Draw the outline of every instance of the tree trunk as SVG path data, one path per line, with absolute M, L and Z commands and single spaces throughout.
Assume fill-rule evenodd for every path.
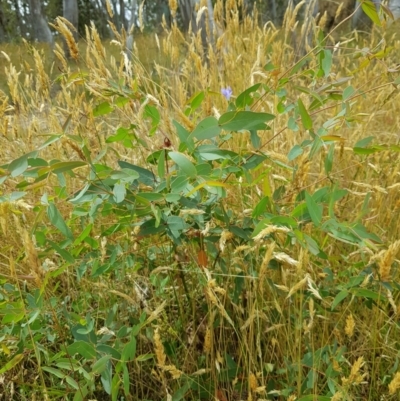
M 128 29 L 129 29 L 129 35 L 127 39 L 126 48 L 129 57 L 131 58 L 131 56 L 133 49 L 134 36 L 133 35 L 134 28 L 138 26 L 138 20 L 137 22 L 138 14 L 138 5 L 137 0 L 132 0 L 132 4 L 131 13 Z
M 195 20 L 193 17 L 194 12 L 195 0 L 179 0 L 179 7 L 181 14 L 181 15 L 184 31 L 188 32 L 190 24 L 192 23 L 192 30 L 193 28 L 193 22 L 195 22 Z
M 63 17 L 69 21 L 75 28 L 75 31 L 72 31 L 72 33 L 76 42 L 78 41 L 78 4 L 77 0 L 63 0 Z M 71 57 L 70 56 L 68 47 L 66 43 L 64 43 L 64 50 L 67 57 Z
M 95 0 L 96 7 L 99 17 L 98 23 L 96 24 L 96 28 L 100 34 L 102 38 L 105 38 L 110 36 L 110 32 L 108 27 L 107 26 L 107 22 L 109 18 L 106 8 L 105 2 L 100 0 Z
M 388 7 L 389 5 L 389 8 L 393 14 L 395 20 L 399 19 L 400 17 L 400 0 L 389 0 Z
M 303 19 L 303 25 L 302 34 L 299 39 L 297 32 L 293 30 L 292 35 L 293 47 L 295 50 L 296 58 L 299 59 L 303 57 L 307 52 L 307 46 L 311 48 L 314 46 L 313 41 L 314 38 L 313 25 L 312 21 L 315 19 L 319 12 L 319 4 L 318 0 L 307 0 L 304 6 Z
M 1 3 L 0 6 L 0 43 L 4 42 L 8 39 L 7 36 L 7 30 L 5 17 L 3 9 L 3 3 Z
M 52 34 L 50 30 L 46 19 L 42 11 L 41 2 L 40 0 L 29 0 L 30 10 L 31 23 L 32 27 L 33 39 L 39 42 L 47 43 L 53 46 L 54 42 Z
M 120 10 L 120 17 L 121 27 L 125 27 L 124 28 L 126 31 L 128 28 L 127 20 L 126 19 L 125 8 L 125 4 L 124 0 L 119 0 Z
M 214 12 L 212 2 L 211 0 L 207 0 L 207 12 L 205 10 L 197 24 L 197 13 L 196 8 L 199 7 L 200 0 L 179 0 L 179 6 L 184 27 L 186 31 L 188 30 L 190 25 L 194 34 L 196 34 L 201 30 L 201 35 L 203 47 L 206 53 L 209 44 L 212 43 L 212 38 L 207 35 L 207 15 L 208 13 L 208 22 L 209 26 L 210 34 L 212 34 L 214 27 Z
M 19 32 L 21 37 L 26 39 L 28 37 L 27 32 L 28 32 L 27 25 L 23 20 L 20 9 L 20 5 L 18 2 L 18 0 L 14 0 L 14 4 L 16 20 L 19 28 Z M 23 5 L 25 5 L 24 10 L 25 13 L 26 11 L 26 4 Z
M 118 11 L 117 6 L 117 1 L 115 0 L 111 0 L 113 15 L 114 13 L 113 20 L 113 21 L 117 29 L 120 30 L 121 28 L 120 20 Z
M 207 8 L 208 16 L 209 28 L 211 32 L 213 31 L 214 27 L 214 8 L 212 2 L 212 0 L 207 0 Z
M 277 11 L 277 7 L 276 0 L 271 0 L 271 15 L 272 21 L 275 26 L 278 24 Z

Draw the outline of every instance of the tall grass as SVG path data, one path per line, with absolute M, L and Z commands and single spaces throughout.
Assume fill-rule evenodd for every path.
M 241 20 L 235 2 L 216 3 L 214 40 L 206 55 L 200 35 L 185 35 L 174 25 L 161 35 L 137 36 L 132 56 L 124 53 L 126 37 L 118 32 L 112 43 L 102 44 L 94 26 L 87 28 L 86 37 L 78 44 L 70 42 L 76 60 L 66 60 L 60 46 L 56 46 L 54 59 L 44 50 L 27 44 L 17 48 L 2 48 L 6 83 L 0 98 L 1 128 L 0 159 L 8 163 L 41 146 L 53 134 L 61 138 L 41 151 L 40 158 L 54 164 L 61 161 L 88 161 L 105 168 L 91 177 L 87 166 L 43 178 L 11 176 L 1 184 L 0 223 L 0 264 L 2 392 L 7 399 L 43 399 L 209 400 L 260 399 L 314 400 L 397 399 L 399 390 L 398 273 L 399 231 L 397 216 L 400 206 L 398 148 L 399 107 L 397 63 L 400 43 L 395 34 L 383 36 L 377 27 L 366 37 L 351 32 L 324 44 L 334 55 L 330 75 L 315 77 L 310 72 L 318 69 L 318 58 L 307 45 L 308 61 L 294 74 L 290 72 L 304 54 L 296 54 L 293 37 L 309 37 L 296 24 L 298 10 L 288 10 L 283 28 L 257 25 L 257 11 Z M 107 206 L 92 220 L 86 210 L 69 202 L 88 182 L 97 183 L 118 166 L 119 159 L 154 171 L 149 155 L 169 147 L 183 152 L 174 119 L 190 132 L 207 116 L 219 117 L 229 106 L 220 89 L 232 87 L 233 99 L 257 82 L 269 86 L 251 106 L 253 111 L 276 114 L 269 130 L 259 131 L 262 154 L 268 157 L 244 179 L 228 176 L 226 198 L 213 209 L 213 216 L 201 233 L 189 229 L 186 242 L 174 243 L 166 237 L 142 234 L 133 215 L 131 228 L 119 231 L 116 226 L 123 220 Z M 326 187 L 346 190 L 331 206 L 334 214 L 352 230 L 360 222 L 374 235 L 356 246 L 339 229 L 336 236 L 316 229 L 310 220 L 299 221 L 299 231 L 318 243 L 326 258 L 290 238 L 290 227 L 271 221 L 250 241 L 244 240 L 254 210 L 265 196 L 271 197 L 270 216 L 289 219 L 304 190 L 312 194 Z M 331 133 L 335 160 L 329 175 L 324 168 L 329 150 L 326 146 L 312 159 L 306 152 L 293 159 L 290 152 L 311 137 L 305 128 L 288 129 L 288 114 L 282 110 L 299 99 L 309 105 L 324 85 L 335 83 L 330 92 L 350 98 L 351 113 L 334 121 Z M 220 147 L 244 156 L 254 151 L 248 132 L 223 138 Z M 309 113 L 316 126 L 335 118 L 342 108 L 340 103 L 317 108 Z M 76 238 L 71 254 L 75 262 L 66 262 L 64 252 L 68 247 L 61 233 L 68 231 L 59 220 L 64 220 Z M 122 129 L 132 127 L 127 143 L 109 140 Z M 53 201 L 63 217 L 55 220 L 45 209 Z M 7 193 L 28 192 L 23 198 L 14 201 Z M 153 119 L 148 104 L 159 111 L 159 123 Z M 90 236 L 79 241 L 79 237 L 90 224 Z M 286 77 L 285 93 L 275 91 Z M 188 207 L 188 218 L 196 218 L 196 211 Z M 100 273 L 106 261 L 115 267 Z M 9 165 L 2 168 L 2 175 L 11 170 Z M 200 92 L 205 99 L 196 104 Z M 142 185 L 143 194 L 152 190 Z

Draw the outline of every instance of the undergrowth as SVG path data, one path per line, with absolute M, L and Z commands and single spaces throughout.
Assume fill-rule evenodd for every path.
M 398 58 L 400 43 L 396 36 L 383 36 L 378 26 L 366 38 L 347 34 L 335 42 L 311 25 L 316 47 L 307 46 L 304 55 L 292 50 L 297 10 L 288 10 L 282 30 L 269 24 L 259 28 L 256 14 L 240 20 L 238 8 L 230 1 L 222 35 L 217 28 L 206 52 L 200 35 L 183 35 L 175 25 L 159 37 L 148 38 L 148 48 L 158 49 L 157 61 L 146 67 L 139 61 L 147 56 L 136 49 L 132 58 L 124 52 L 126 38 L 117 32 L 111 45 L 118 50 L 111 57 L 101 42 L 94 26 L 88 27 L 84 46 L 69 42 L 74 61 L 66 60 L 59 46 L 55 50 L 57 69 L 49 71 L 41 51 L 27 44 L 33 62 L 6 65 L 7 88 L 1 96 L 1 172 L 0 223 L 1 227 L 0 282 L 1 348 L 0 386 L 4 399 L 117 400 L 358 400 L 397 399 L 400 387 L 399 358 L 399 229 L 397 218 L 400 206 L 398 154 L 399 98 Z M 216 3 L 216 25 L 222 20 L 223 3 Z M 58 30 L 68 38 L 68 27 L 59 19 Z

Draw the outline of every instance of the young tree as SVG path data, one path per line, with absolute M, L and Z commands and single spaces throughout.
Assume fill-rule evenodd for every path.
M 29 0 L 30 12 L 33 39 L 39 42 L 47 43 L 53 46 L 54 40 L 46 19 L 42 10 L 41 0 Z

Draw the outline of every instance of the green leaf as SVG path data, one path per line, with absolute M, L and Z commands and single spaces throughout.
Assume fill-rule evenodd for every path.
M 67 346 L 67 351 L 70 356 L 74 356 L 77 352 L 79 354 L 86 359 L 95 359 L 97 354 L 95 349 L 93 345 L 90 343 L 83 341 L 77 341 Z
M 303 125 L 306 130 L 309 130 L 313 128 L 313 124 L 312 120 L 305 107 L 301 99 L 298 99 L 298 105 L 299 111 Z
M 297 228 L 298 224 L 296 220 L 288 216 L 275 216 L 271 218 L 271 223 L 275 225 L 281 226 L 285 226 L 289 228 L 293 229 Z
M 323 50 L 324 56 L 322 60 L 322 68 L 324 72 L 325 77 L 328 77 L 330 73 L 332 64 L 332 52 L 329 50 Z
M 46 167 L 42 170 L 47 170 L 51 171 L 55 174 L 61 173 L 63 172 L 72 170 L 79 167 L 87 166 L 87 163 L 82 161 L 72 161 L 68 162 L 60 162 L 53 164 L 50 167 Z
M 353 151 L 355 154 L 364 155 L 369 155 L 374 153 L 379 152 L 379 150 L 372 148 L 361 148 L 355 147 L 354 146 Z
M 27 194 L 27 192 L 19 191 L 15 191 L 13 192 L 7 196 L 8 201 L 13 202 L 17 200 L 22 198 L 23 197 Z
M 136 338 L 134 337 L 132 337 L 130 341 L 124 346 L 122 353 L 122 359 L 121 357 L 122 362 L 126 362 L 131 361 L 135 358 L 136 350 Z
M 375 234 L 367 231 L 367 230 L 362 224 L 358 224 L 356 225 L 351 227 L 353 231 L 354 232 L 362 239 L 370 239 L 377 243 L 382 243 L 382 240 Z M 365 199 L 368 200 L 370 194 L 369 192 Z M 366 207 L 364 204 L 363 209 Z
M 167 219 L 167 224 L 171 231 L 180 231 L 184 230 L 187 226 L 184 219 L 178 216 L 169 216 Z
M 314 395 L 307 395 L 305 396 L 304 396 L 299 399 L 296 400 L 298 401 L 331 401 L 331 397 L 326 396 Z
M 144 184 L 145 185 L 153 187 L 157 184 L 157 180 L 156 177 L 153 172 L 143 168 L 124 161 L 119 160 L 121 161 L 118 161 L 119 166 L 124 169 L 130 169 L 136 171 L 139 175 L 138 181 Z
M 235 103 L 237 108 L 242 108 L 243 110 L 246 106 L 250 106 L 253 104 L 254 98 L 250 95 L 253 93 L 257 91 L 261 85 L 260 83 L 254 85 L 247 89 L 237 96 L 237 98 Z
M 197 171 L 193 163 L 185 156 L 181 153 L 177 152 L 169 152 L 168 155 L 179 167 L 181 171 L 191 178 L 195 178 L 197 175 Z
M 323 141 L 319 138 L 321 137 L 316 136 L 314 140 L 313 142 L 312 140 L 312 145 L 309 154 L 309 159 L 312 159 L 320 150 L 323 144 Z
M 190 98 L 188 102 L 189 103 L 190 103 L 191 112 L 195 110 L 200 106 L 203 101 L 205 97 L 205 95 L 204 91 L 200 91 L 202 92 L 197 93 Z
M 265 197 L 261 199 L 255 207 L 252 213 L 252 218 L 256 218 L 266 212 L 266 209 L 269 204 L 270 206 L 270 198 L 267 196 L 265 196 Z
M 189 179 L 185 176 L 177 176 L 171 180 L 171 192 L 174 193 L 179 193 L 183 191 L 187 188 Z
M 114 105 L 120 108 L 121 108 L 127 104 L 128 102 L 129 104 L 130 99 L 126 97 L 117 97 L 114 102 Z
M 88 389 L 87 386 L 82 386 L 81 384 L 79 391 L 76 392 L 74 396 L 73 401 L 82 401 L 86 400 L 86 397 L 88 393 Z
M 161 179 L 164 179 L 165 177 L 165 169 L 166 157 L 166 153 L 165 149 L 163 149 L 160 154 L 158 158 L 157 164 L 157 168 L 158 174 Z
M 97 343 L 96 347 L 96 351 L 102 354 L 104 354 L 111 355 L 113 359 L 120 360 L 121 358 L 121 354 L 119 351 L 112 347 L 106 344 L 98 343 Z
M 151 119 L 152 122 L 151 127 L 149 134 L 150 136 L 154 135 L 155 131 L 156 131 L 161 119 L 160 114 L 158 110 L 155 106 L 147 104 L 145 107 L 143 117 Z
M 70 385 L 70 386 L 76 390 L 80 390 L 80 387 L 78 383 L 71 377 L 67 375 L 65 377 L 66 382 Z
M 51 223 L 67 238 L 73 240 L 73 236 L 72 232 L 65 222 L 61 214 L 58 210 L 54 203 L 50 203 L 47 209 L 47 214 Z
M 382 293 L 378 293 L 374 291 L 364 288 L 357 288 L 352 290 L 355 296 L 363 297 L 368 299 L 377 300 L 385 300 L 386 298 L 386 296 Z
M 289 117 L 288 122 L 288 128 L 293 131 L 296 132 L 299 130 L 299 127 L 294 117 L 290 116 L 292 117 Z
M 305 240 L 309 251 L 314 255 L 318 255 L 319 257 L 323 257 L 323 255 L 321 253 L 321 251 L 316 241 L 311 237 L 306 234 L 303 234 L 303 236 Z
M 117 129 L 116 134 L 106 138 L 106 143 L 110 143 L 122 141 L 126 139 L 130 134 L 130 130 L 126 128 L 121 127 Z
M 330 145 L 328 153 L 325 159 L 324 165 L 326 174 L 329 175 L 332 170 L 333 165 L 333 161 L 335 146 L 334 142 L 333 144 Z
M 10 323 L 14 323 L 14 324 L 20 321 L 25 318 L 25 313 L 23 310 L 19 309 L 12 309 L 8 311 L 7 312 L 2 319 L 2 323 L 5 324 Z
M 332 312 L 349 294 L 350 293 L 346 290 L 342 290 L 337 294 L 332 303 L 331 308 Z
M 123 183 L 132 183 L 137 179 L 139 178 L 139 173 L 136 171 L 130 169 L 124 168 L 120 170 L 115 170 L 111 172 L 110 177 L 115 180 L 120 180 L 122 184 Z
M 103 388 L 106 392 L 107 394 L 111 395 L 112 389 L 113 389 L 112 376 L 112 367 L 111 363 L 108 362 L 105 369 L 101 372 L 101 382 L 103 386 Z M 114 388 L 116 387 L 115 385 Z
M 140 228 L 139 235 L 142 236 L 153 235 L 160 234 L 164 232 L 165 232 L 165 226 L 163 225 L 156 226 L 156 219 L 150 219 L 141 225 Z
M 356 148 L 364 148 L 369 145 L 372 140 L 376 138 L 374 136 L 370 136 L 365 138 L 364 138 L 358 141 L 357 142 L 354 146 Z
M 351 86 L 346 87 L 343 92 L 343 99 L 344 101 L 350 98 L 355 92 L 354 88 L 350 85 Z
M 122 365 L 123 373 L 123 384 L 125 396 L 130 396 L 130 378 L 128 369 L 126 364 L 124 364 Z
M 106 101 L 96 106 L 93 110 L 93 116 L 95 117 L 105 115 L 110 113 L 113 111 L 113 107 L 111 106 L 109 102 Z
M 118 183 L 114 185 L 113 192 L 114 198 L 116 203 L 121 203 L 125 199 L 126 193 L 126 187 L 124 183 Z
M 28 158 L 36 158 L 38 152 L 34 151 L 26 154 L 12 161 L 8 166 L 8 170 L 13 178 L 25 172 L 28 167 Z
M 361 5 L 362 9 L 365 13 L 376 25 L 381 26 L 381 22 L 375 5 L 372 1 L 368 0 L 364 0 Z
M 164 199 L 164 195 L 160 193 L 152 192 L 139 192 L 138 194 L 137 192 L 137 197 L 139 197 L 145 199 L 150 202 L 155 202 L 160 201 Z
M 64 379 L 66 376 L 63 372 L 58 369 L 53 368 L 51 367 L 43 366 L 42 368 L 43 370 L 52 374 L 61 379 Z
M 308 211 L 315 226 L 318 227 L 321 225 L 322 219 L 322 206 L 317 204 L 314 200 L 312 196 L 307 192 L 305 192 L 305 199 Z
M 87 183 L 81 190 L 74 198 L 70 199 L 70 202 L 72 203 L 76 202 L 77 204 L 80 198 L 81 199 L 85 194 L 89 188 L 90 187 L 90 183 Z
M 183 399 L 190 388 L 190 382 L 187 382 L 172 395 L 172 401 L 179 401 Z
M 298 157 L 299 156 L 303 153 L 303 149 L 301 146 L 297 145 L 296 145 L 289 151 L 288 156 L 288 160 L 291 161 Z
M 257 131 L 255 130 L 251 130 L 250 133 L 250 137 L 252 145 L 255 149 L 257 149 L 261 147 L 261 138 L 257 135 Z
M 219 126 L 216 118 L 211 116 L 204 119 L 200 122 L 189 136 L 188 140 L 195 138 L 199 140 L 211 139 L 219 135 L 221 131 L 221 127 Z
M 108 361 L 113 357 L 110 355 L 105 355 L 105 356 L 101 358 L 92 365 L 92 373 L 96 374 L 100 374 L 101 373 L 107 368 L 107 365 Z
M 147 354 L 143 354 L 138 356 L 136 359 L 137 362 L 143 362 L 154 358 L 154 354 L 148 353 Z
M 174 125 L 176 129 L 176 132 L 178 135 L 179 140 L 183 143 L 189 142 L 188 141 L 188 139 L 191 134 L 190 133 L 187 129 L 177 122 L 178 121 L 173 120 L 172 122 Z M 192 142 L 194 141 L 189 141 Z
M 4 364 L 0 370 L 0 374 L 2 374 L 12 369 L 19 363 L 24 359 L 24 354 L 16 354 L 11 360 Z
M 273 120 L 275 117 L 274 115 L 267 113 L 260 113 L 249 111 L 232 111 L 224 114 L 220 117 L 218 122 L 221 127 L 225 130 L 239 131 L 244 130 L 258 130 L 267 128 L 266 122 Z
M 75 259 L 74 258 L 70 253 L 63 249 L 58 245 L 55 242 L 48 240 L 49 245 L 60 255 L 63 259 L 72 264 L 75 263 Z
M 51 135 L 49 139 L 43 143 L 39 148 L 38 146 L 38 150 L 41 150 L 54 143 L 61 139 L 63 135 Z

